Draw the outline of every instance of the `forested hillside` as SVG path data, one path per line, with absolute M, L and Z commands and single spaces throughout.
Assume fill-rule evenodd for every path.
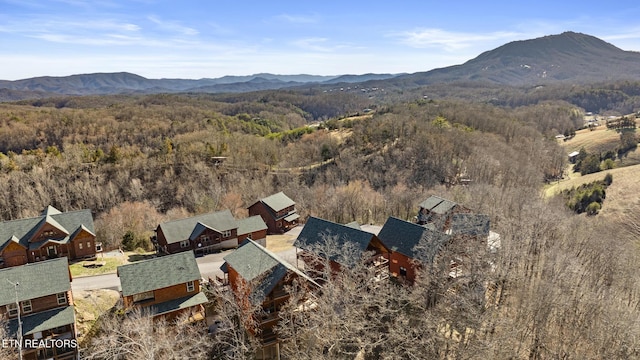
M 109 249 L 118 246 L 126 230 L 133 231 L 142 245 L 160 221 L 227 208 L 237 217 L 246 216 L 246 207 L 258 199 L 281 190 L 294 200 L 303 219 L 311 215 L 341 223 L 352 222 L 382 224 L 390 215 L 412 220 L 418 204 L 430 194 L 442 195 L 490 217 L 492 229 L 502 235 L 502 249 L 492 261 L 491 272 L 486 267 L 455 289 L 426 273 L 418 286 L 373 297 L 357 296 L 364 285 L 356 277 L 332 285 L 318 301 L 329 310 L 348 304 L 385 311 L 363 329 L 361 318 L 344 316 L 343 333 L 322 328 L 330 323 L 312 319 L 314 327 L 290 328 L 290 341 L 283 349 L 290 354 L 305 354 L 308 359 L 323 358 L 326 348 L 302 341 L 316 335 L 306 332 L 312 328 L 336 344 L 347 334 L 366 343 L 336 348 L 337 358 L 353 358 L 359 353 L 368 358 L 631 358 L 639 356 L 638 304 L 637 237 L 636 229 L 569 214 L 560 200 L 543 201 L 540 194 L 544 182 L 561 176 L 567 157 L 552 135 L 581 126 L 584 109 L 549 96 L 515 107 L 454 97 L 427 98 L 395 93 L 404 99 L 377 99 L 346 92 L 287 91 L 214 96 L 198 94 L 56 98 L 0 105 L 0 180 L 5 185 L 0 204 L 0 217 L 5 220 L 35 215 L 49 204 L 63 211 L 85 208 L 95 211 L 97 236 Z M 500 291 L 487 301 L 476 289 L 494 283 Z M 424 301 L 438 293 L 438 303 Z

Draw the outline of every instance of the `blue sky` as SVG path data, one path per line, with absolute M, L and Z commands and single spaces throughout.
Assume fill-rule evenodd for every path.
M 462 63 L 484 52 L 511 41 L 528 39 L 569 31 L 581 32 L 598 37 L 625 50 L 640 51 L 640 2 L 621 0 L 609 7 L 602 1 L 494 1 L 489 3 L 472 1 L 304 1 L 273 1 L 211 0 L 207 1 L 103 0 L 0 0 L 0 79 L 13 80 L 45 75 L 58 76 L 86 73 L 127 71 L 149 78 L 213 78 L 228 75 L 248 75 L 257 73 L 334 75 L 345 74 L 418 72 Z

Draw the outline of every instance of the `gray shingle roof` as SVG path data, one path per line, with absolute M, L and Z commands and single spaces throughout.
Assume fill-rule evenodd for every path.
M 354 263 L 360 260 L 364 252 L 375 237 L 375 235 L 371 233 L 352 227 L 313 217 L 310 217 L 304 226 L 294 243 L 294 246 L 321 256 L 326 257 L 326 255 L 318 253 L 326 243 L 328 238 L 335 242 L 335 246 L 339 249 L 343 249 L 349 243 L 355 245 L 355 249 L 354 259 L 341 259 L 342 255 L 339 251 L 329 255 L 330 260 L 340 263 L 350 260 Z M 342 264 L 346 266 L 351 264 Z
M 21 301 L 69 291 L 71 287 L 67 257 L 55 259 L 2 269 L 0 269 L 0 306 L 15 302 L 15 283 L 19 282 L 18 291 L 18 300 Z
M 442 244 L 447 241 L 448 235 L 438 231 L 393 217 L 389 217 L 382 228 L 378 235 L 379 239 L 390 249 L 415 259 L 426 251 L 428 259 L 422 260 L 432 261 L 435 254 Z M 429 251 L 433 248 L 433 252 Z
M 151 314 L 155 316 L 164 314 L 180 310 L 207 303 L 208 300 L 205 294 L 199 291 L 197 294 L 187 296 L 180 298 L 167 301 L 151 306 L 150 309 Z
M 452 235 L 461 235 L 482 236 L 486 237 L 489 236 L 490 226 L 490 219 L 488 215 L 480 214 L 470 214 L 463 213 L 459 214 L 453 214 L 451 222 L 451 231 Z
M 245 280 L 252 283 L 252 291 L 251 300 L 260 303 L 288 273 L 293 273 L 303 278 L 313 284 L 319 286 L 318 284 L 294 266 L 285 261 L 278 256 L 252 240 L 246 240 L 241 244 L 239 248 L 232 253 L 224 257 L 225 265 L 234 269 Z
M 87 209 L 67 212 L 61 212 L 50 206 L 37 217 L 0 222 L 0 249 L 14 236 L 20 240 L 20 244 L 29 248 L 28 240 L 43 224 L 48 223 L 68 234 L 75 234 L 80 227 L 84 226 L 90 233 L 95 234 L 93 219 L 91 211 Z
M 275 211 L 279 211 L 291 206 L 295 205 L 295 202 L 284 194 L 282 191 L 278 193 L 274 194 L 260 200 L 261 201 Z
M 124 265 L 118 267 L 117 272 L 120 280 L 123 297 L 135 294 L 167 287 L 200 279 L 201 275 L 192 250 L 175 254 L 137 262 Z
M 262 230 L 267 230 L 267 226 L 264 222 L 261 216 L 257 215 L 243 219 L 237 220 L 238 226 L 238 235 L 244 234 L 248 234 L 254 232 Z
M 21 318 L 23 335 L 30 335 L 39 332 L 52 329 L 66 325 L 74 324 L 75 320 L 74 306 L 65 306 L 27 316 Z M 17 318 L 8 322 L 8 329 L 10 334 L 15 335 L 18 330 Z
M 235 229 L 239 226 L 229 210 L 224 210 L 217 212 L 209 213 L 183 219 L 175 220 L 159 224 L 159 227 L 162 231 L 166 239 L 169 244 L 186 240 L 195 235 L 194 234 L 194 230 L 203 231 L 206 227 L 211 228 L 220 232 Z M 200 222 L 200 225 L 197 230 L 196 228 Z

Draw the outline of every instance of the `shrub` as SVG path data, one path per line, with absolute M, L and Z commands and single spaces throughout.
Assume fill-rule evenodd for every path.
M 588 215 L 592 216 L 597 214 L 601 208 L 601 207 L 600 203 L 596 202 L 592 202 L 587 206 L 586 211 L 587 215 Z

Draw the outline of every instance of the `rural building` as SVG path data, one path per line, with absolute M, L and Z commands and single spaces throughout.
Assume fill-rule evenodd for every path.
M 90 210 L 82 210 L 66 212 L 62 212 L 49 205 L 39 216 L 30 218 L 0 222 L 0 268 L 15 266 L 61 257 L 65 257 L 71 261 L 78 259 L 95 257 L 96 253 L 95 233 L 92 214 Z
M 255 242 L 265 247 L 266 247 L 266 239 L 268 228 L 260 216 L 256 215 L 243 219 L 238 220 L 238 241 L 241 243 L 247 239 L 253 240 Z
M 310 217 L 294 243 L 297 253 L 297 257 L 304 262 L 306 271 L 314 278 L 321 279 L 325 271 L 324 259 L 328 259 L 332 272 L 338 272 L 344 266 L 351 268 L 361 261 L 365 261 L 368 265 L 375 268 L 376 278 L 383 278 L 388 277 L 388 264 L 389 250 L 376 235 L 362 230 L 357 227 L 352 223 L 344 225 L 314 217 Z M 373 254 L 366 259 L 364 258 L 367 253 Z
M 297 225 L 300 217 L 295 208 L 295 202 L 284 194 L 283 191 L 259 200 L 247 208 L 250 216 L 260 215 L 267 226 L 269 234 L 279 234 L 289 230 Z
M 280 319 L 279 315 L 280 309 L 290 300 L 290 293 L 286 290 L 294 285 L 294 279 L 298 290 L 306 292 L 308 296 L 302 296 L 301 305 L 311 302 L 312 292 L 320 286 L 304 273 L 254 241 L 248 239 L 234 252 L 224 257 L 225 262 L 222 267 L 228 282 L 237 300 L 241 303 L 244 310 L 259 308 L 259 314 L 254 315 L 257 329 L 247 329 L 252 333 L 258 335 L 263 347 L 256 356 L 257 359 L 279 359 L 279 341 L 275 328 Z
M 451 216 L 456 213 L 468 213 L 470 210 L 459 204 L 449 200 L 436 196 L 430 196 L 429 198 L 419 204 L 419 211 L 415 222 L 420 225 L 431 224 L 438 230 L 444 231 L 449 229 Z
M 378 235 L 380 240 L 391 252 L 389 258 L 389 271 L 391 275 L 402 281 L 410 284 L 414 283 L 420 263 L 432 263 L 442 247 L 444 247 L 449 240 L 450 236 L 429 226 L 423 226 L 393 217 L 389 217 L 382 228 Z
M 156 234 L 152 241 L 159 253 L 172 254 L 187 251 L 193 251 L 196 255 L 205 254 L 225 249 L 237 248 L 240 239 L 249 237 L 266 241 L 265 226 L 260 219 L 250 218 L 239 221 L 235 219 L 229 210 L 224 210 L 217 212 L 209 213 L 183 219 L 175 220 L 159 224 L 156 230 Z
M 193 320 L 204 320 L 204 305 L 208 300 L 204 293 L 200 292 L 200 282 L 201 276 L 193 252 L 182 252 L 181 253 L 164 256 L 123 265 L 117 268 L 117 272 L 121 285 L 121 294 L 124 310 L 129 311 L 137 307 L 148 312 L 153 316 L 163 316 L 169 318 L 173 318 L 183 313 L 189 313 Z
M 0 270 L 0 318 L 8 318 L 8 331 L 11 339 L 18 339 L 18 332 L 21 328 L 24 347 L 22 353 L 24 359 L 76 359 L 78 355 L 76 337 L 75 314 L 71 289 L 71 278 L 66 257 L 7 268 Z
M 456 257 L 451 261 L 451 271 L 450 275 L 455 277 L 465 273 L 465 264 L 483 266 L 487 264 L 486 257 L 489 253 L 494 253 L 501 247 L 499 234 L 495 233 L 490 230 L 490 219 L 488 215 L 480 214 L 465 213 L 452 215 L 451 228 L 449 232 L 451 236 L 450 246 Z M 472 255 L 476 256 L 480 256 L 479 261 L 469 261 Z
M 579 151 L 574 151 L 568 154 L 568 161 L 573 164 L 577 163 L 576 162 L 576 160 L 579 154 Z

